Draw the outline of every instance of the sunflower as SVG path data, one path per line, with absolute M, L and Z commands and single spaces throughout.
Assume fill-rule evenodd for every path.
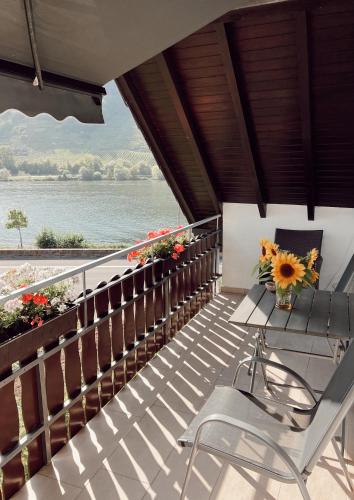
M 313 269 L 311 269 L 311 277 L 310 279 L 312 284 L 316 283 L 318 281 L 319 277 L 319 273 Z
M 269 242 L 268 241 L 267 252 L 268 259 L 273 259 L 278 254 L 279 246 L 278 244 Z
M 307 266 L 310 270 L 312 268 L 315 261 L 317 260 L 318 256 L 318 250 L 315 248 L 313 248 L 308 254 L 308 261 Z
M 272 275 L 277 286 L 285 290 L 289 285 L 295 285 L 297 281 L 301 282 L 303 277 L 305 274 L 305 268 L 298 258 L 293 254 L 284 252 L 279 252 L 272 262 L 273 266 Z
M 268 247 L 269 247 L 271 243 L 267 240 L 266 239 L 262 239 L 261 241 L 260 239 L 261 253 L 259 260 L 262 264 L 263 263 L 267 262 L 270 258 L 269 254 L 268 253 Z

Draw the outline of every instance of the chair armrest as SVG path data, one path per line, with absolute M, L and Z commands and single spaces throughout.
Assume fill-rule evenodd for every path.
M 286 366 L 268 359 L 256 356 L 250 356 L 240 361 L 240 362 L 236 370 L 232 385 L 234 387 L 235 387 L 237 380 L 241 367 L 245 364 L 253 363 L 257 363 L 270 366 L 283 371 L 287 373 L 293 377 L 301 383 L 308 392 L 312 398 L 315 404 L 317 404 L 317 400 L 316 395 L 314 391 L 305 379 L 303 378 L 297 373 L 288 367 Z
M 235 428 L 245 432 L 265 444 L 269 448 L 270 448 L 279 456 L 281 460 L 294 475 L 296 478 L 301 479 L 301 475 L 299 470 L 289 455 L 284 450 L 281 446 L 262 430 L 255 426 L 246 422 L 244 422 L 228 415 L 225 415 L 221 413 L 217 413 L 209 415 L 202 420 L 198 427 L 193 448 L 194 451 L 199 445 L 202 440 L 202 431 L 205 425 L 215 422 L 223 424 L 227 426 Z M 204 445 L 208 448 L 207 444 Z

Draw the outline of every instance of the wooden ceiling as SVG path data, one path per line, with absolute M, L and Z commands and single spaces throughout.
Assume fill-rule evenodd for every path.
M 261 217 L 266 217 L 266 203 L 307 205 L 309 220 L 314 218 L 316 206 L 354 207 L 354 0 L 337 0 L 333 1 L 296 1 L 235 11 L 195 33 L 119 78 L 117 84 L 188 219 L 192 221 L 221 212 L 222 202 L 257 203 Z

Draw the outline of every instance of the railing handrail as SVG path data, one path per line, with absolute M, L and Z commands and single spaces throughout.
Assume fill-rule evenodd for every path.
M 45 279 L 29 286 L 16 290 L 5 296 L 0 296 L 0 304 L 7 302 L 9 300 L 14 299 L 26 293 L 32 293 L 61 281 L 72 277 L 76 275 L 99 266 L 116 258 L 123 257 L 129 253 L 154 244 L 164 239 L 169 236 L 184 232 L 212 221 L 217 220 L 222 216 L 218 214 L 179 228 L 172 231 L 167 234 L 156 237 L 152 239 L 146 240 L 129 247 L 110 254 L 82 265 L 75 268 Z

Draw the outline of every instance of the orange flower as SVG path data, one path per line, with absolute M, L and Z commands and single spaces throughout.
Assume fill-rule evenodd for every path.
M 319 273 L 313 269 L 311 269 L 311 282 L 312 284 L 316 283 L 319 278 Z

